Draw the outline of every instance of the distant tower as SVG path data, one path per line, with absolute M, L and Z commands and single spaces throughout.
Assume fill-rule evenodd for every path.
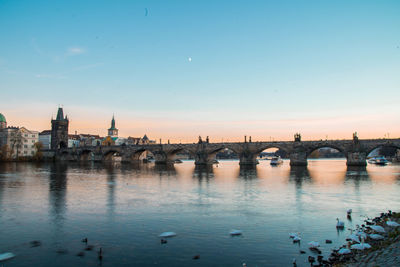
M 51 148 L 52 150 L 56 150 L 62 148 L 67 148 L 68 146 L 68 131 L 69 121 L 66 115 L 64 119 L 63 111 L 63 107 L 59 107 L 58 109 L 57 116 L 55 120 L 51 120 L 52 127 L 51 134 Z
M 113 137 L 117 137 L 118 135 L 118 130 L 119 129 L 115 128 L 115 122 L 114 115 L 113 115 L 111 123 L 111 127 L 108 130 L 108 136 Z
M 7 128 L 7 124 L 6 119 L 4 115 L 0 113 L 0 129 L 4 129 Z

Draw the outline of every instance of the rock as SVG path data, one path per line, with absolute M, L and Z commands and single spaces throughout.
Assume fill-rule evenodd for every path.
M 92 245 L 88 245 L 85 249 L 86 251 L 90 251 L 93 250 L 94 246 Z
M 43 244 L 39 241 L 35 240 L 30 242 L 31 247 L 37 247 L 42 245 Z

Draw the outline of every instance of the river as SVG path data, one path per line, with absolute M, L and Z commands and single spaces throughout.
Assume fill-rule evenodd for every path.
M 12 252 L 16 255 L 14 259 L 1 263 L 5 266 L 176 266 L 241 266 L 245 263 L 249 266 L 292 266 L 293 257 L 299 266 L 308 266 L 307 257 L 314 254 L 307 249 L 308 241 L 319 241 L 324 256 L 329 255 L 331 249 L 343 244 L 349 228 L 362 223 L 364 216 L 375 216 L 388 209 L 399 210 L 400 196 L 400 165 L 372 166 L 348 169 L 344 159 L 310 160 L 307 168 L 290 168 L 288 160 L 278 167 L 269 166 L 269 161 L 263 161 L 254 169 L 241 169 L 237 161 L 222 161 L 210 168 L 195 168 L 193 160 L 167 167 L 148 164 L 136 166 L 127 164 L 71 163 L 58 164 L 0 163 L 0 253 Z M 177 232 L 177 237 L 169 238 L 167 244 L 161 244 L 158 235 L 167 231 Z M 288 232 L 299 232 L 302 239 L 301 244 L 293 244 Z M 336 231 L 336 217 L 345 222 L 345 231 Z M 233 237 L 228 234 L 233 229 L 243 230 L 243 235 Z M 94 246 L 93 251 L 85 251 L 86 244 L 80 241 L 88 237 L 88 244 Z M 351 220 L 346 218 L 346 211 L 350 207 L 353 211 Z M 101 246 L 104 258 L 99 262 L 97 252 Z M 40 246 L 32 247 L 32 240 L 40 241 Z M 201 256 L 196 261 L 191 258 L 196 255 Z M 325 244 L 326 239 L 332 240 L 332 244 Z M 305 250 L 307 254 L 300 254 L 298 250 Z M 83 250 L 84 256 L 75 256 Z

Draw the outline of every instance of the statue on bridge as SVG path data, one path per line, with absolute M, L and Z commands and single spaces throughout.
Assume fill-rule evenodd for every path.
M 294 141 L 297 142 L 301 142 L 301 134 L 300 133 L 296 133 L 294 136 Z
M 353 141 L 354 143 L 358 143 L 359 141 L 358 137 L 358 133 L 356 132 L 354 132 L 353 135 Z
M 206 139 L 206 143 L 209 143 L 209 136 L 207 136 Z
M 199 140 L 198 143 L 201 144 L 203 143 L 201 136 L 199 136 Z

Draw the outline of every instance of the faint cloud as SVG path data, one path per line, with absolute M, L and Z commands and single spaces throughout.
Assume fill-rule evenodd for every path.
M 87 51 L 83 48 L 79 47 L 70 47 L 69 49 L 68 47 L 67 54 L 69 56 L 84 54 Z
M 59 75 L 55 74 L 57 75 L 45 74 L 36 74 L 35 77 L 38 78 L 44 78 L 59 79 L 63 79 L 67 78 L 67 77 L 63 75 Z
M 34 50 L 37 54 L 41 55 L 45 54 L 43 52 L 38 45 L 36 41 L 36 39 L 34 36 L 31 40 L 31 44 Z
M 98 67 L 104 65 L 104 63 L 96 63 L 92 64 L 84 65 L 73 68 L 70 72 L 74 72 L 79 71 L 86 70 Z

